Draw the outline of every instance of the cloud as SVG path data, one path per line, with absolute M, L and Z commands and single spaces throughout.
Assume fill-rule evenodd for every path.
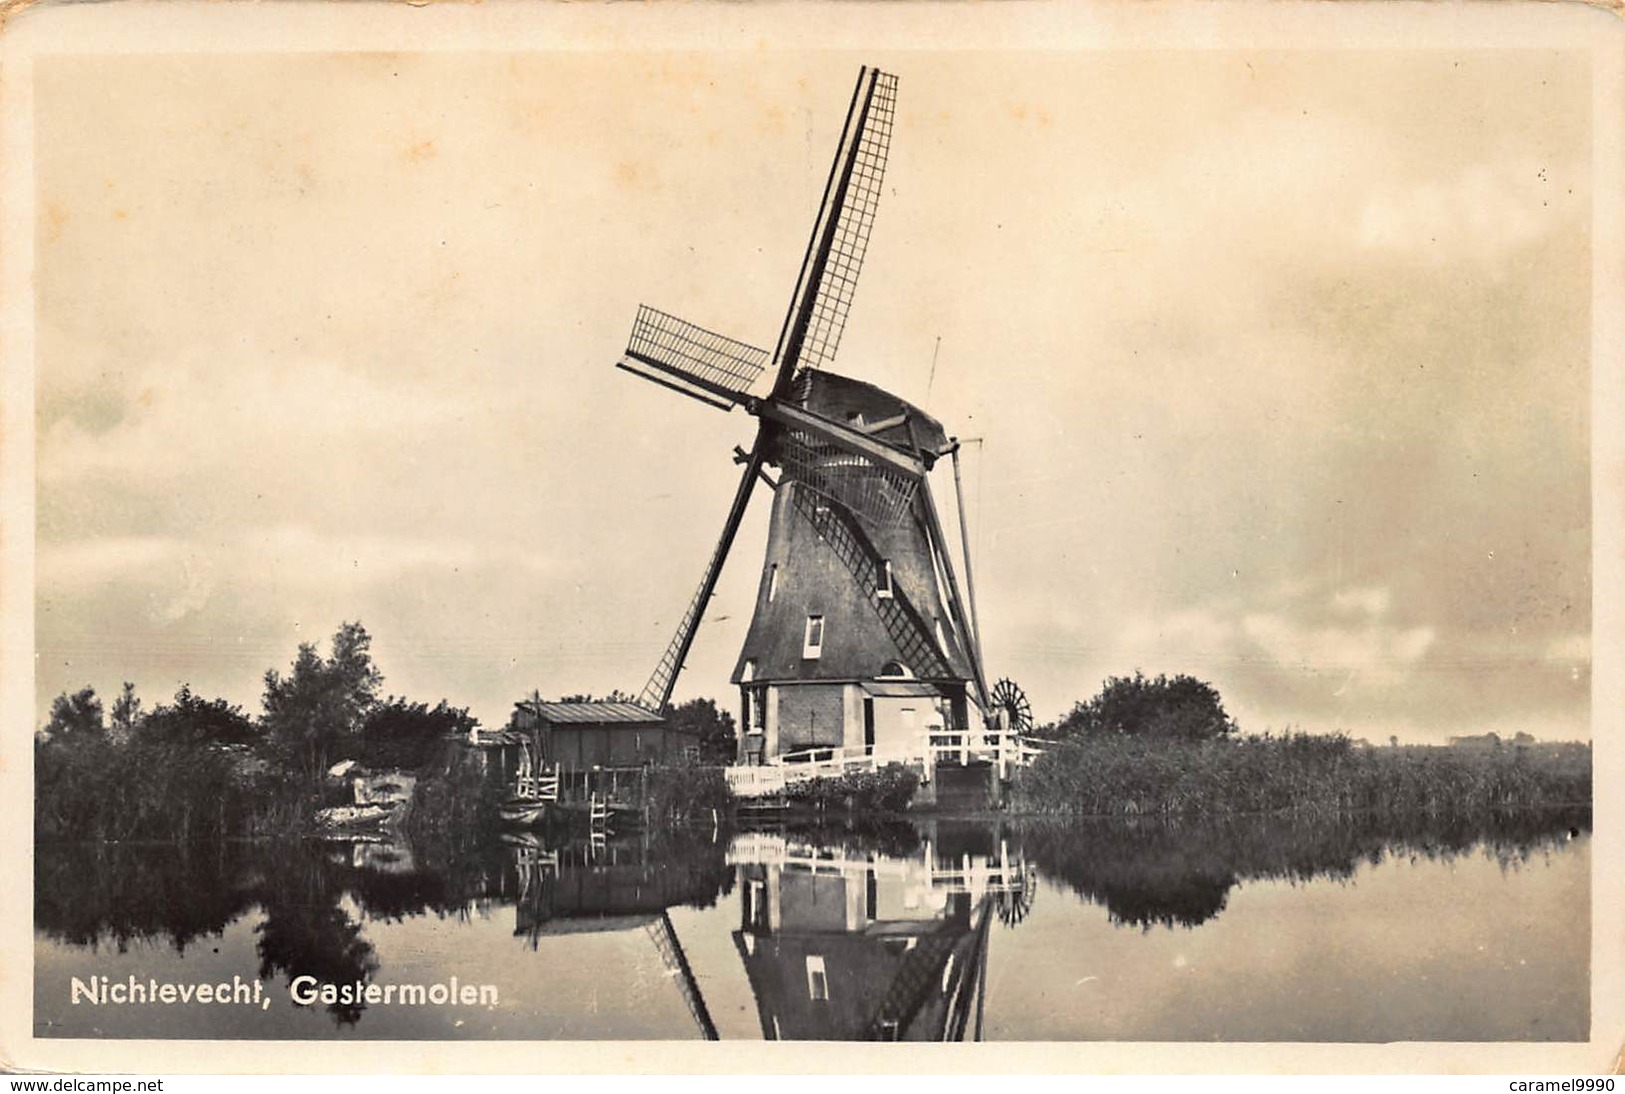
M 1270 610 L 1257 610 L 1232 597 L 1203 607 L 1134 617 L 1118 631 L 1111 644 L 1114 652 L 1137 665 L 1219 667 L 1254 665 L 1339 678 L 1345 684 L 1356 676 L 1364 690 L 1401 686 L 1438 639 L 1436 628 L 1421 624 L 1400 625 L 1387 618 L 1392 597 L 1388 589 L 1372 587 L 1278 597 Z
M 185 544 L 172 538 L 153 536 L 119 536 L 93 538 L 52 545 L 38 552 L 36 560 L 36 583 L 39 588 L 57 593 L 80 593 L 111 582 L 126 580 L 137 574 L 153 572 L 157 567 L 173 564 L 185 550 Z
M 1582 165 L 1546 165 L 1526 159 L 1472 163 L 1452 178 L 1406 185 L 1378 184 L 1366 198 L 1357 220 L 1357 242 L 1362 249 L 1401 255 L 1432 265 L 1469 260 L 1493 272 L 1499 272 L 1506 257 L 1532 243 L 1552 228 L 1552 204 L 1571 214 L 1577 206 L 1572 183 L 1586 175 Z
M 1257 653 L 1277 665 L 1326 672 L 1348 672 L 1366 687 L 1383 688 L 1400 686 L 1436 640 L 1436 630 L 1431 626 L 1397 627 L 1374 618 L 1349 626 L 1310 626 L 1281 613 L 1251 613 L 1240 619 L 1240 632 L 1251 642 Z
M 83 415 L 65 411 L 41 431 L 37 472 L 42 485 L 69 485 L 91 477 L 111 477 L 150 487 L 153 480 L 237 473 L 248 477 L 263 473 L 269 460 L 298 452 L 318 459 L 324 450 L 351 448 L 368 435 L 433 437 L 435 432 L 478 409 L 466 392 L 443 390 L 432 384 L 391 385 L 328 361 L 272 362 L 245 352 L 236 360 L 188 366 L 176 363 L 155 364 L 124 380 L 122 412 L 112 421 L 105 416 L 87 425 Z
M 37 584 L 43 596 L 88 592 L 109 584 L 131 584 L 165 589 L 180 605 L 193 604 L 213 586 L 216 573 L 251 574 L 278 582 L 320 588 L 337 579 L 386 584 L 420 570 L 457 571 L 497 570 L 541 574 L 556 572 L 558 563 L 550 555 L 515 543 L 448 537 L 390 537 L 362 534 L 346 536 L 323 534 L 304 526 L 285 524 L 262 530 L 246 529 L 212 542 L 171 537 L 98 537 L 43 544 L 37 554 Z

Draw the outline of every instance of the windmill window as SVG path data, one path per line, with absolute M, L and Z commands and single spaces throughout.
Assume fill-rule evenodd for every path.
M 893 660 L 885 663 L 880 670 L 879 677 L 885 679 L 913 679 L 913 672 L 902 662 Z
M 809 1000 L 820 1001 L 825 1001 L 829 1000 L 827 974 L 823 957 L 818 955 L 808 955 L 805 960 L 809 995 Z
M 878 577 L 877 597 L 884 598 L 890 598 L 894 597 L 892 566 L 889 559 L 884 559 Z
M 770 564 L 769 571 L 767 591 L 767 599 L 768 603 L 772 603 L 776 596 L 778 586 L 779 574 L 779 569 L 778 564 Z
M 820 659 L 824 636 L 824 617 L 820 615 L 808 615 L 806 624 L 803 655 L 804 659 Z

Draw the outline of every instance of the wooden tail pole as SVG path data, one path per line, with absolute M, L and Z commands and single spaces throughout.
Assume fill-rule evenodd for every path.
M 980 630 L 974 586 L 970 548 L 959 457 L 960 446 L 956 439 L 951 450 L 951 454 L 965 575 L 972 648 L 979 674 L 985 677 Z

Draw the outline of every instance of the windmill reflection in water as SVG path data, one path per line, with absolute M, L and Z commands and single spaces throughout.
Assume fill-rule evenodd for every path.
M 1035 893 L 1036 873 L 1006 841 L 953 853 L 929 839 L 908 857 L 828 847 L 777 834 L 746 833 L 735 838 L 729 854 L 740 884 L 741 923 L 733 938 L 756 1000 L 763 1036 L 773 1040 L 981 1040 L 989 933 L 994 920 L 1013 927 L 1027 916 Z
M 743 832 L 703 856 L 658 854 L 645 836 L 549 848 L 535 835 L 509 837 L 518 879 L 515 934 L 535 949 L 543 936 L 644 930 L 704 1039 L 720 1037 L 670 914 L 672 906 L 708 905 L 730 879 L 739 892 L 740 926 L 731 936 L 756 1003 L 763 1037 L 774 1040 L 980 1040 L 985 997 L 989 935 L 995 922 L 1013 928 L 1029 914 L 1037 885 L 1036 870 L 1005 839 L 966 839 L 957 831 L 940 842 L 927 838 L 905 853 L 838 847 L 781 833 Z

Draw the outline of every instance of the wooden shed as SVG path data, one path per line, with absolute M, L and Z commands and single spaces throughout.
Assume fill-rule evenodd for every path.
M 530 700 L 516 704 L 514 728 L 530 736 L 545 765 L 557 765 L 563 773 L 599 769 L 628 768 L 675 762 L 683 759 L 686 749 L 698 749 L 697 735 L 674 728 L 664 718 L 634 703 L 601 701 L 585 702 L 550 702 Z

